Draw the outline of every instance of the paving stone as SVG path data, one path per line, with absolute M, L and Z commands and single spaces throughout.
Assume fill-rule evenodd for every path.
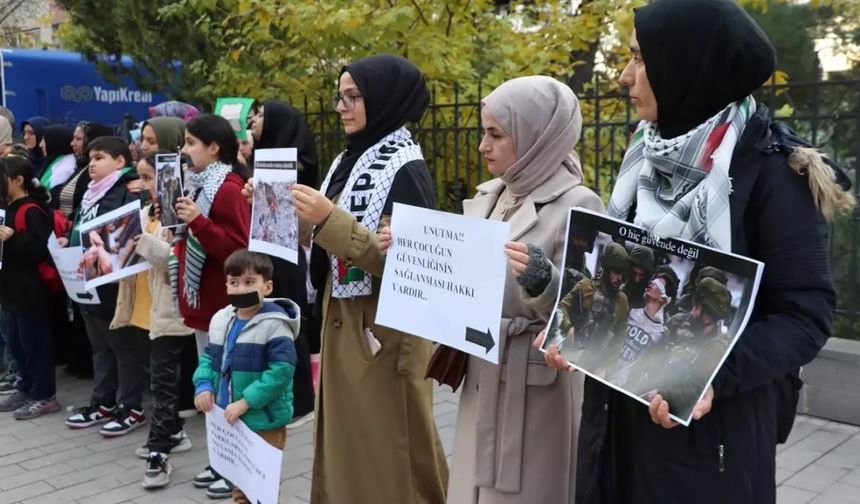
M 811 491 L 817 493 L 821 493 L 828 489 L 831 485 L 846 475 L 849 472 L 845 469 L 828 467 L 815 463 L 808 466 L 784 482 L 787 485 L 793 487 Z
M 9 414 L 0 414 L 0 504 L 212 504 L 203 491 L 193 487 L 190 480 L 204 468 L 208 461 L 204 416 L 199 414 L 187 420 L 184 428 L 193 442 L 193 450 L 170 456 L 174 469 L 169 487 L 155 491 L 147 491 L 140 486 L 146 463 L 134 455 L 134 450 L 146 442 L 147 428 L 141 429 L 123 438 L 108 440 L 100 436 L 96 428 L 78 431 L 66 428 L 63 423 L 75 405 L 88 404 L 91 382 L 60 375 L 57 392 L 67 409 L 60 413 L 25 422 L 14 421 Z M 778 504 L 860 504 L 860 428 L 799 415 L 787 444 L 778 446 L 777 468 Z M 281 504 L 308 504 L 311 483 L 313 426 L 309 424 L 289 431 L 281 474 Z M 459 394 L 437 387 L 434 392 L 434 411 L 441 441 L 450 462 L 459 398 Z
M 807 504 L 818 495 L 817 493 L 784 485 L 777 488 L 777 504 Z

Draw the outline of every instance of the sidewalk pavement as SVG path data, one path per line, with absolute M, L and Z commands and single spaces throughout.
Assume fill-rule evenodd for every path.
M 202 490 L 194 488 L 190 481 L 207 463 L 203 418 L 200 414 L 186 422 L 186 430 L 194 445 L 192 450 L 171 456 L 174 469 L 169 487 L 156 491 L 146 491 L 141 486 L 145 463 L 132 452 L 146 442 L 147 428 L 140 429 L 123 438 L 110 440 L 102 438 L 95 428 L 79 431 L 69 430 L 63 423 L 69 411 L 88 402 L 91 382 L 61 375 L 58 384 L 58 397 L 64 408 L 64 412 L 28 421 L 15 421 L 9 413 L 0 413 L 0 504 L 54 504 L 71 503 L 104 504 L 184 504 L 217 502 L 207 498 Z M 860 427 L 835 423 L 809 417 L 798 417 L 789 442 L 779 448 L 777 478 L 778 488 L 778 504 L 860 504 Z M 304 504 L 309 500 L 313 451 L 311 423 L 289 432 L 282 470 L 281 503 Z M 436 388 L 435 417 L 446 453 L 450 457 L 452 447 L 458 400 L 447 388 Z

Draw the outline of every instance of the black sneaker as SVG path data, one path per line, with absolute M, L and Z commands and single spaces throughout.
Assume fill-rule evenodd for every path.
M 222 479 L 220 475 L 210 466 L 208 466 L 204 469 L 205 470 L 193 478 L 192 482 L 195 487 L 200 488 L 206 488 L 217 481 Z
M 220 499 L 231 498 L 233 490 L 236 487 L 226 479 L 221 479 L 208 486 L 205 493 L 210 499 Z
M 115 417 L 116 408 L 112 407 L 98 406 L 99 407 L 88 406 L 76 409 L 75 413 L 65 421 L 66 426 L 73 429 L 77 429 L 86 428 L 95 425 L 110 422 Z
M 170 481 L 170 475 L 173 471 L 167 455 L 159 453 L 151 453 L 147 460 L 147 466 L 144 478 L 142 484 L 143 488 L 150 489 L 162 488 L 168 485 Z
M 103 426 L 99 431 L 102 436 L 110 438 L 123 436 L 145 425 L 147 420 L 142 410 L 127 408 L 121 404 L 117 409 L 114 419 Z

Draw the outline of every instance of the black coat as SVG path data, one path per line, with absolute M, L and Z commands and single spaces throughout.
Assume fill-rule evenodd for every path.
M 44 262 L 53 264 L 47 246 L 47 242 L 53 230 L 53 218 L 50 210 L 46 204 L 28 196 L 11 203 L 6 210 L 5 225 L 16 231 L 3 245 L 2 266 L 0 270 L 0 305 L 12 312 L 34 314 L 49 313 L 52 308 L 51 300 L 53 295 L 41 278 L 37 264 Z M 26 231 L 16 229 L 16 216 L 21 205 L 28 202 L 37 204 L 40 208 L 30 208 L 26 210 L 25 217 Z
M 581 504 L 634 503 L 638 504 L 686 502 L 725 504 L 766 504 L 775 502 L 775 460 L 779 425 L 785 430 L 785 420 L 793 421 L 798 381 L 792 372 L 813 360 L 829 337 L 836 300 L 827 248 L 828 226 L 814 204 L 807 177 L 796 174 L 787 164 L 793 141 L 769 121 L 767 108 L 760 105 L 737 144 L 730 169 L 733 185 L 730 203 L 732 230 L 732 251 L 766 263 L 751 320 L 713 381 L 715 398 L 711 412 L 687 428 L 664 429 L 651 421 L 647 407 L 593 380 L 587 379 L 579 441 L 576 503 Z M 788 393 L 789 401 L 779 401 Z
M 132 170 L 123 174 L 117 181 L 83 218 L 81 216 L 80 200 L 78 200 L 74 214 L 74 227 L 72 231 L 74 243 L 78 241 L 77 233 L 81 224 L 119 208 L 133 201 L 139 201 L 139 194 L 129 192 L 126 186 L 130 181 L 138 179 L 136 172 Z M 94 305 L 80 305 L 81 310 L 93 315 L 109 321 L 114 317 L 118 292 L 118 283 L 109 283 L 95 288 L 100 300 L 100 304 Z M 87 179 L 89 179 L 88 172 L 86 172 Z

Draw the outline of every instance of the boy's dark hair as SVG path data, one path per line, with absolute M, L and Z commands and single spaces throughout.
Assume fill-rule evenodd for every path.
M 224 264 L 224 271 L 225 275 L 234 276 L 240 276 L 246 272 L 250 272 L 254 274 L 260 274 L 265 282 L 272 280 L 273 274 L 273 265 L 271 260 L 267 255 L 250 251 L 246 249 L 241 249 L 232 253 L 227 259 Z
M 124 158 L 125 165 L 130 165 L 132 161 L 128 143 L 124 138 L 113 136 L 102 136 L 92 140 L 87 147 L 91 157 L 93 151 L 97 151 L 105 153 L 113 158 L 122 157 Z

